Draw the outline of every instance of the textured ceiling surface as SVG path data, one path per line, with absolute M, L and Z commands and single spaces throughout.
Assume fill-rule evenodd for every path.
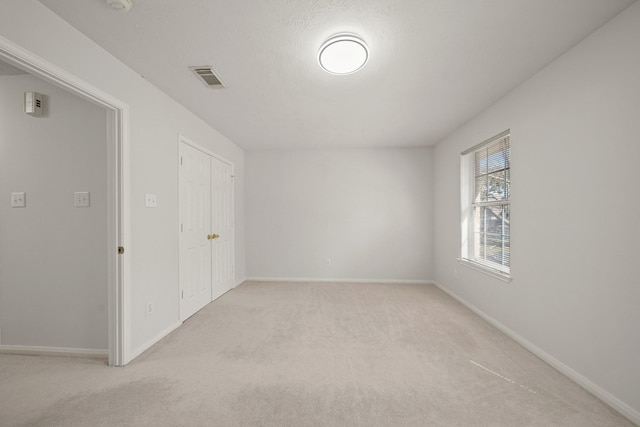
M 383 147 L 432 145 L 518 85 L 631 4 L 635 0 L 262 0 L 250 1 L 194 0 L 134 0 L 134 9 L 125 13 L 110 9 L 104 0 L 40 0 L 42 3 L 145 78 L 245 149 L 308 147 Z M 318 48 L 330 36 L 341 31 L 359 34 L 371 48 L 368 65 L 354 75 L 338 76 L 325 73 L 317 63 Z M 211 65 L 227 88 L 209 90 L 187 68 L 196 65 Z

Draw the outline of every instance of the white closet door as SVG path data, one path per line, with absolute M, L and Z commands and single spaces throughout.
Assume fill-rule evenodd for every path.
M 211 301 L 211 278 L 212 266 L 211 247 L 211 169 L 210 156 L 186 144 L 180 143 L 179 184 L 179 216 L 180 224 L 179 255 L 180 307 L 180 319 L 184 321 Z
M 215 236 L 220 236 L 212 240 L 212 290 L 211 299 L 214 300 L 232 288 L 234 283 L 234 254 L 233 189 L 232 166 L 212 157 L 211 161 L 212 211 L 212 231 Z

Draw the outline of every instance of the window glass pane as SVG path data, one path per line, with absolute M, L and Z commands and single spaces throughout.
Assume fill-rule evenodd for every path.
M 505 194 L 504 199 L 509 200 L 510 198 L 511 193 L 510 192 L 510 169 L 506 169 L 508 170 L 505 170 L 505 187 L 504 185 L 505 190 Z
M 510 168 L 510 138 L 508 135 L 505 139 L 505 145 L 506 143 L 505 152 L 506 156 L 505 157 L 506 163 L 506 167 L 509 168 Z
M 499 205 L 495 206 L 484 206 L 474 208 L 474 253 L 476 260 L 487 261 L 506 266 L 510 266 L 510 210 L 508 205 Z
M 506 158 L 507 156 L 505 140 L 504 138 L 494 144 L 490 145 L 487 149 L 487 155 L 488 171 L 489 173 L 504 169 L 507 167 L 507 163 Z
M 487 148 L 479 150 L 475 154 L 475 174 L 476 176 L 488 173 L 487 172 Z
M 479 202 L 508 200 L 510 193 L 509 185 L 510 183 L 510 142 L 508 136 L 492 144 L 485 148 L 481 149 L 474 153 L 475 158 L 474 171 L 475 187 L 474 198 L 474 202 Z
M 508 191 L 507 190 L 507 185 L 506 181 L 505 170 L 501 170 L 501 171 L 487 175 L 486 201 L 499 201 L 507 198 Z
M 487 200 L 487 188 L 488 190 L 487 181 L 487 175 L 483 175 L 475 178 L 475 202 L 483 202 Z

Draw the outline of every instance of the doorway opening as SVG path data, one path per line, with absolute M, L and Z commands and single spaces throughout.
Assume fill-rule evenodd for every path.
M 125 313 L 130 301 L 125 284 L 130 283 L 130 267 L 129 256 L 126 250 L 128 239 L 129 216 L 128 196 L 129 188 L 128 155 L 128 137 L 129 115 L 128 106 L 110 95 L 7 40 L 0 36 L 0 60 L 25 72 L 104 109 L 107 123 L 106 136 L 107 153 L 106 160 L 106 226 L 102 232 L 106 232 L 106 261 L 107 299 L 106 303 L 107 321 L 108 363 L 113 366 L 124 366 L 130 359 L 129 349 L 127 345 L 130 328 Z

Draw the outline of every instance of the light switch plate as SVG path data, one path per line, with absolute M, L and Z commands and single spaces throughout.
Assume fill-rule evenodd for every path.
M 147 193 L 145 195 L 145 206 L 148 208 L 156 208 L 157 206 L 157 194 Z
M 15 192 L 11 193 L 11 207 L 14 208 L 22 208 L 26 207 L 26 196 L 25 192 Z
M 90 205 L 90 193 L 88 192 L 75 192 L 74 195 L 74 203 L 75 207 L 89 207 Z

